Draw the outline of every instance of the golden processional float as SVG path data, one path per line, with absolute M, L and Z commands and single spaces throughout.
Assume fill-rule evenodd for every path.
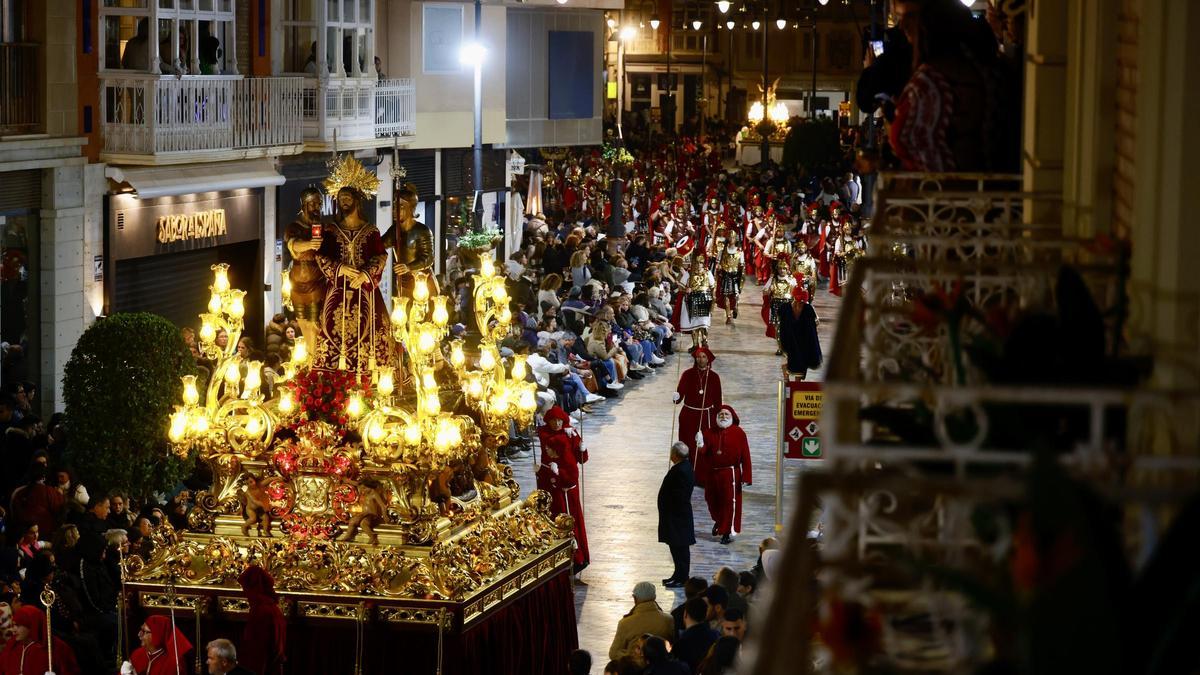
M 239 357 L 236 346 L 243 329 L 244 292 L 230 287 L 226 265 L 215 265 L 211 297 L 197 334 L 201 354 L 213 364 L 206 383 L 185 375 L 181 401 L 168 422 L 173 452 L 197 457 L 212 469 L 212 489 L 199 493 L 187 517 L 188 531 L 174 531 L 166 523 L 151 536 L 155 547 L 146 559 L 131 555 L 125 562 L 126 584 L 135 604 L 148 613 L 168 612 L 196 629 L 195 644 L 241 633 L 234 625 L 249 609 L 236 579 L 248 565 L 258 565 L 272 574 L 289 627 L 290 672 L 397 672 L 393 660 L 401 649 L 415 672 L 448 672 L 478 672 L 480 640 L 466 640 L 474 627 L 553 581 L 563 621 L 569 621 L 571 638 L 561 658 L 574 646 L 574 610 L 569 585 L 572 522 L 569 516 L 550 517 L 548 495 L 537 490 L 522 502 L 510 468 L 496 461 L 496 450 L 507 443 L 510 425 L 530 425 L 536 408 L 535 384 L 525 382 L 526 363 L 517 355 L 506 370 L 497 348 L 511 321 L 504 279 L 486 253 L 474 278 L 474 318 L 481 342 L 469 359 L 461 339 L 447 340 L 449 317 L 446 296 L 430 296 L 428 279 L 418 276 L 411 298 L 394 298 L 388 320 L 393 348 L 387 362 L 361 358 L 357 371 L 313 367 L 313 353 L 326 346 L 300 336 L 269 397 L 264 395 L 262 362 Z M 504 633 L 493 626 L 485 637 L 494 642 Z

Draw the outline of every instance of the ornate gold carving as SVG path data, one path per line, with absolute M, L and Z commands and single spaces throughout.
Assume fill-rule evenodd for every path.
M 448 612 L 441 615 L 438 609 L 419 609 L 400 607 L 378 607 L 377 616 L 380 621 L 389 623 L 437 625 L 439 620 L 439 615 L 444 617 L 443 628 L 447 630 L 452 629 L 453 614 Z
M 329 175 L 324 181 L 324 186 L 327 194 L 335 197 L 341 188 L 351 188 L 358 191 L 368 198 L 372 198 L 377 194 L 380 183 L 378 176 L 368 170 L 351 154 L 347 153 L 336 160 Z
M 350 603 L 315 601 L 298 601 L 297 608 L 299 616 L 305 618 L 316 618 L 350 620 L 356 620 L 363 617 L 361 613 L 367 611 L 363 603 Z
M 154 534 L 159 545 L 146 562 L 136 555 L 126 558 L 127 579 L 132 582 L 173 582 L 178 586 L 205 586 L 236 587 L 236 578 L 247 565 L 258 564 L 274 576 L 278 590 L 296 592 L 349 593 L 382 597 L 462 600 L 525 560 L 550 551 L 571 534 L 571 520 L 563 515 L 551 521 L 547 494 L 538 490 L 522 503 L 493 514 L 480 503 L 461 514 L 470 526 L 451 540 L 433 543 L 426 556 L 412 555 L 413 551 L 395 546 L 366 546 L 349 542 L 316 540 L 298 544 L 289 539 L 240 538 L 189 534 L 178 538 L 169 526 Z M 569 557 L 569 551 L 560 551 L 556 558 L 539 563 L 538 576 L 544 576 Z

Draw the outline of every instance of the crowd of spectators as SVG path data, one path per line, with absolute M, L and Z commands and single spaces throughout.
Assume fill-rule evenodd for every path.
M 739 572 L 727 567 L 720 567 L 710 580 L 694 576 L 685 583 L 683 600 L 668 612 L 658 603 L 656 586 L 649 582 L 639 582 L 632 589 L 633 607 L 619 622 L 607 655 L 609 660 L 603 671 L 604 675 L 727 675 L 735 672 L 741 646 L 750 631 L 752 616 L 758 616 L 757 607 L 760 586 L 774 578 L 779 560 L 779 542 L 772 537 L 761 541 L 758 559 L 751 569 Z M 572 655 L 568 671 L 573 674 L 590 672 L 591 655 L 584 651 Z

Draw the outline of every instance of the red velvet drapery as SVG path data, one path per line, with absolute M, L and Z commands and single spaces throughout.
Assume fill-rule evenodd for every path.
M 575 610 L 569 569 L 565 569 L 461 633 L 449 633 L 444 636 L 443 655 L 444 675 L 565 675 L 568 656 L 578 645 Z M 289 675 L 351 675 L 354 671 L 356 647 L 356 623 L 348 620 L 298 620 L 289 616 L 285 672 Z M 370 622 L 363 626 L 363 675 L 390 675 L 397 673 L 420 675 L 436 673 L 437 632 L 427 627 L 406 627 Z M 239 645 L 244 624 L 222 616 L 215 618 L 204 617 L 200 639 L 205 643 L 222 636 Z M 191 640 L 196 638 L 191 612 L 177 611 L 176 624 Z M 136 628 L 143 617 L 134 615 L 128 623 Z

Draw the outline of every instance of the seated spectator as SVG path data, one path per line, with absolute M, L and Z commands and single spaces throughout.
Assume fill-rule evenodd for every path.
M 758 584 L 758 580 L 752 572 L 748 571 L 739 572 L 738 579 L 737 594 L 746 600 L 748 604 L 752 603 L 754 593 Z
M 590 675 L 592 664 L 592 659 L 591 655 L 587 650 L 577 649 L 570 654 L 568 661 L 568 675 Z
M 708 585 L 707 581 L 701 577 L 690 577 L 684 584 L 685 599 L 683 603 L 673 609 L 671 613 L 674 620 L 677 634 L 683 632 L 686 627 L 684 624 L 684 612 L 687 601 L 702 595 Z
M 697 675 L 733 675 L 741 644 L 735 637 L 723 636 L 715 642 L 699 668 Z
M 691 671 L 695 672 L 713 644 L 719 637 L 719 633 L 710 627 L 706 620 L 708 606 L 702 597 L 693 597 L 684 603 L 684 611 L 683 616 L 685 628 L 674 644 L 673 653 L 681 660 L 686 662 Z
M 716 573 L 713 580 L 715 584 L 720 586 L 726 590 L 728 600 L 727 609 L 735 609 L 744 614 L 748 607 L 747 601 L 737 592 L 738 582 L 738 576 L 736 572 L 728 567 L 721 567 Z
M 537 296 L 538 310 L 540 315 L 544 315 L 547 308 L 552 307 L 556 308 L 560 306 L 560 301 L 558 297 L 558 293 L 561 288 L 563 281 L 561 275 L 554 273 L 550 273 L 545 276 L 540 284 Z
M 643 643 L 643 656 L 647 665 L 643 672 L 644 675 L 689 675 L 690 671 L 688 665 L 678 660 L 669 652 L 666 641 L 662 638 L 657 636 L 648 636 Z
M 715 585 L 710 585 L 705 590 L 703 596 L 708 606 L 708 610 L 706 619 L 714 630 L 720 631 L 723 626 L 723 620 L 725 611 L 728 605 L 728 594 L 723 587 Z
M 674 623 L 670 616 L 662 611 L 656 601 L 656 590 L 653 584 L 643 581 L 635 585 L 632 595 L 635 605 L 618 623 L 615 635 L 609 649 L 609 659 L 619 660 L 631 652 L 632 643 L 643 634 L 649 634 L 668 640 L 674 637 Z

